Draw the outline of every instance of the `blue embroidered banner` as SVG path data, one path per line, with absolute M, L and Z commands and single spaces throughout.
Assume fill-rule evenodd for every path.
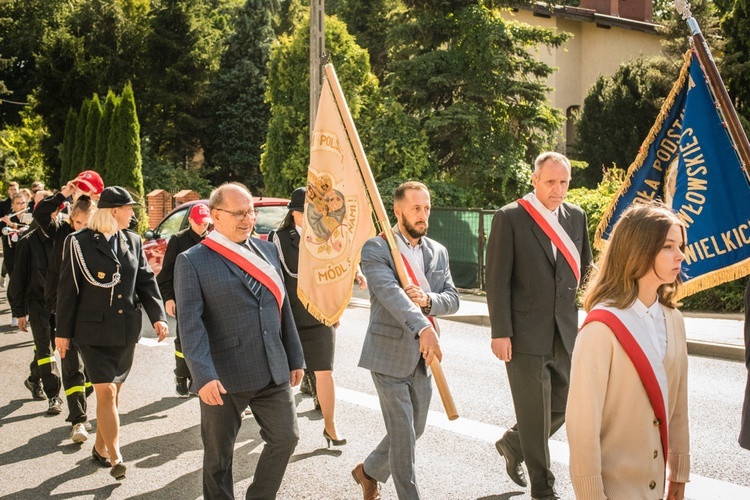
M 614 225 L 623 211 L 633 203 L 654 200 L 660 200 L 669 205 L 687 226 L 686 260 L 683 265 L 683 281 L 682 297 L 750 274 L 750 187 L 739 158 L 715 105 L 699 63 L 695 57 L 689 56 L 679 77 L 635 161 L 629 168 L 626 181 L 608 208 L 597 230 L 596 244 L 599 249 L 603 240 L 607 240 Z

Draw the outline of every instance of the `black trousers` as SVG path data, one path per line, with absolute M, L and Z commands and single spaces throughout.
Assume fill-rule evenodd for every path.
M 297 444 L 299 437 L 295 406 L 291 386 L 287 383 L 282 385 L 270 385 L 258 391 L 252 392 L 231 393 L 223 395 L 223 405 L 210 406 L 201 401 L 201 433 L 204 449 L 203 472 L 203 494 L 205 499 L 234 499 L 232 468 L 235 441 L 241 425 L 243 412 L 250 405 L 255 420 L 260 427 L 260 435 L 265 444 L 257 463 L 253 480 L 246 493 L 246 499 L 261 500 L 270 500 L 275 499 L 289 461 Z
M 525 461 L 529 475 L 532 497 L 542 497 L 554 493 L 555 475 L 550 471 L 549 438 L 564 424 L 571 365 L 571 355 L 567 350 L 558 332 L 555 332 L 552 350 L 545 355 L 532 355 L 514 352 L 510 361 L 505 363 L 514 404 L 517 423 L 501 438 L 509 445 L 517 460 Z
M 86 375 L 83 359 L 77 346 L 75 340 L 71 339 L 66 357 L 62 359 L 62 381 L 66 396 L 69 413 L 66 420 L 73 425 L 87 421 L 87 398 L 93 391 L 93 386 Z
M 60 374 L 54 354 L 54 330 L 51 315 L 44 306 L 43 302 L 29 301 L 28 303 L 29 321 L 32 331 L 35 347 L 35 359 L 37 366 L 39 376 L 42 380 L 44 392 L 48 399 L 59 395 L 61 384 Z
M 180 336 L 179 331 L 179 324 L 176 324 L 175 332 L 176 336 L 174 344 L 175 348 L 175 368 L 174 373 L 176 377 L 186 378 L 191 379 L 191 374 L 183 355 Z

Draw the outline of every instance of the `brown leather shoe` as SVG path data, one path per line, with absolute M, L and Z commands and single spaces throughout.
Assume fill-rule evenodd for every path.
M 380 491 L 380 485 L 375 479 L 368 479 L 364 472 L 363 463 L 359 463 L 352 471 L 352 475 L 355 481 L 362 487 L 364 500 L 381 500 Z

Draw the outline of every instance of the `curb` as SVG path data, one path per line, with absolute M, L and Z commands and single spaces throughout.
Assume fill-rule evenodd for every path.
M 688 354 L 691 355 L 716 358 L 730 361 L 745 362 L 745 350 L 743 347 L 719 343 L 712 343 L 701 341 L 687 339 Z
M 742 346 L 720 343 L 714 343 L 697 340 L 687 339 L 687 347 L 689 355 L 715 358 L 723 360 L 739 362 L 745 362 L 745 348 Z M 489 316 L 481 314 L 456 314 L 449 316 L 441 316 L 440 319 L 485 327 L 489 327 L 490 323 Z M 359 297 L 352 297 L 349 306 L 351 307 L 370 308 L 369 300 Z M 716 315 L 715 319 L 729 319 L 724 315 Z M 704 314 L 689 315 L 695 317 L 708 317 Z

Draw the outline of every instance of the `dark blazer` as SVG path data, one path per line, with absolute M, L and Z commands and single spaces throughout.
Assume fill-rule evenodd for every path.
M 295 321 L 298 330 L 303 329 L 321 328 L 324 331 L 328 331 L 331 327 L 326 326 L 309 313 L 299 300 L 297 293 L 298 281 L 297 277 L 291 274 L 297 275 L 298 270 L 299 250 L 300 236 L 296 229 L 293 227 L 291 228 L 270 232 L 267 240 L 275 244 L 278 241 L 277 251 L 280 247 L 280 255 L 283 260 L 282 268 L 285 285 Z
M 174 272 L 176 260 L 178 255 L 199 243 L 203 238 L 189 227 L 171 236 L 169 241 L 164 256 L 161 270 L 156 278 L 164 302 L 171 300 L 175 300 L 174 285 Z
M 271 382 L 278 385 L 290 382 L 290 371 L 302 368 L 304 364 L 303 353 L 287 294 L 280 312 L 274 295 L 262 285 L 259 300 L 251 292 L 246 276 L 240 268 L 201 243 L 178 255 L 175 270 L 175 288 L 177 317 L 184 356 L 192 376 L 192 390 L 196 392 L 211 380 L 219 380 L 229 393 L 261 390 Z M 279 258 L 275 245 L 252 237 L 248 243 L 281 274 Z
M 139 339 L 142 322 L 141 307 L 144 307 L 151 322 L 166 321 L 166 316 L 153 272 L 147 262 L 142 249 L 142 242 L 139 235 L 128 230 L 118 231 L 118 252 L 116 257 L 103 234 L 89 229 L 83 229 L 69 235 L 65 240 L 56 307 L 57 337 L 74 338 L 78 343 L 99 346 L 124 346 L 136 343 Z M 110 283 L 118 269 L 122 279 L 113 289 L 92 285 L 85 276 L 80 264 L 74 256 L 74 240 L 78 242 L 85 260 L 85 264 L 94 280 L 100 283 Z
M 66 199 L 60 192 L 45 198 L 37 204 L 33 214 L 33 219 L 53 241 L 53 249 L 45 279 L 45 302 L 49 312 L 55 313 L 59 275 L 65 238 L 74 231 L 68 221 L 59 222 L 51 216 L 65 203 Z
M 514 202 L 502 208 L 495 214 L 487 247 L 486 282 L 487 300 L 490 317 L 492 338 L 511 337 L 514 352 L 536 355 L 543 355 L 551 350 L 556 327 L 568 351 L 572 352 L 578 327 L 578 308 L 576 302 L 577 285 L 574 273 L 559 251 L 554 259 L 551 241 L 523 207 Z M 559 222 L 571 238 L 581 256 L 581 282 L 583 282 L 592 258 L 588 235 L 586 214 L 577 206 L 564 202 L 560 207 Z
M 744 298 L 745 304 L 745 316 L 744 331 L 746 366 L 748 372 L 748 376 L 742 413 L 741 428 L 739 439 L 740 446 L 746 449 L 750 450 L 750 280 L 748 280 Z
M 16 246 L 15 265 L 9 284 L 8 297 L 13 317 L 21 317 L 28 315 L 28 301 L 44 302 L 44 285 L 49 261 L 52 251 L 52 241 L 41 229 L 37 228 L 28 232 L 21 238 Z

